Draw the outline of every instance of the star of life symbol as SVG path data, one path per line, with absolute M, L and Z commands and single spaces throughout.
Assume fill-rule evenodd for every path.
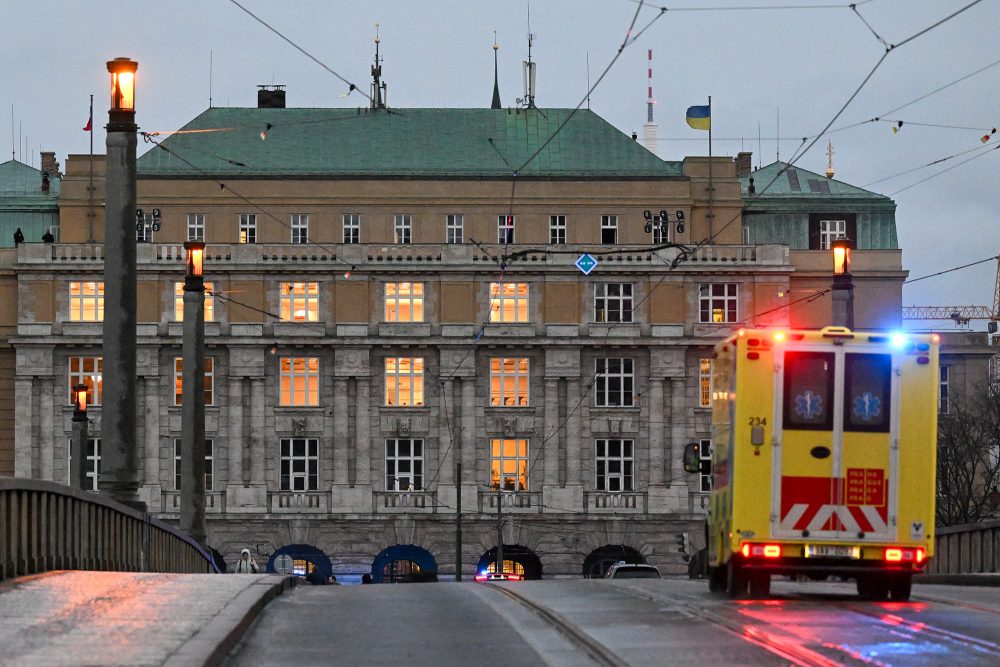
M 807 419 L 813 419 L 819 416 L 823 410 L 823 401 L 821 396 L 809 390 L 807 390 L 795 398 L 795 412 L 801 417 Z
M 865 421 L 869 421 L 880 416 L 881 412 L 881 402 L 878 396 L 873 395 L 871 392 L 866 392 L 855 397 L 853 410 L 854 414 Z

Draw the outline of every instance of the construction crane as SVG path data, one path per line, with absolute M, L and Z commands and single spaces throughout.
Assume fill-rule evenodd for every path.
M 950 319 L 960 326 L 966 326 L 973 320 L 988 320 L 987 329 L 991 346 L 997 344 L 998 330 L 998 321 L 1000 321 L 1000 256 L 997 256 L 997 270 L 992 307 L 977 305 L 955 306 L 903 306 L 902 311 L 902 319 L 907 320 L 941 320 Z M 991 383 L 1000 382 L 1000 350 L 991 357 L 989 375 Z

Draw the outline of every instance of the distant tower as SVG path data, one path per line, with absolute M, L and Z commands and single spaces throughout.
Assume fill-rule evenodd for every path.
M 535 94 L 537 63 L 532 61 L 531 49 L 533 44 L 534 35 L 529 32 L 528 37 L 528 57 L 527 61 L 523 61 L 524 97 L 519 101 L 527 108 L 535 108 Z
M 494 54 L 494 63 L 495 67 L 494 76 L 494 85 L 491 109 L 500 109 L 502 108 L 500 95 L 498 85 L 498 44 L 496 40 L 496 33 L 494 30 L 494 42 L 493 46 Z
M 371 72 L 373 79 L 371 91 L 371 109 L 382 109 L 386 108 L 387 88 L 387 84 L 381 80 L 381 60 L 379 54 L 380 37 L 379 36 L 379 24 L 375 23 L 376 35 L 374 42 L 376 47 L 374 64 L 371 68 Z
M 832 147 L 832 141 L 828 141 L 827 153 L 828 161 L 828 165 L 825 173 L 827 177 L 832 179 L 835 173 L 833 165 L 833 159 L 834 151 Z
M 647 108 L 647 121 L 643 128 L 643 134 L 642 145 L 655 155 L 658 154 L 657 127 L 654 121 L 654 114 L 653 110 L 655 102 L 653 95 L 652 80 L 652 49 L 648 49 L 648 85 Z

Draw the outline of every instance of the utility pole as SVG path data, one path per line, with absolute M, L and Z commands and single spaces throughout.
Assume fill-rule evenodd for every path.
M 104 251 L 105 305 L 103 327 L 103 394 L 101 446 L 102 470 L 99 479 L 99 488 L 120 502 L 145 511 L 145 505 L 138 499 L 139 471 L 137 463 L 136 364 L 137 277 L 135 220 L 136 204 L 136 167 L 135 74 L 139 63 L 126 58 L 117 58 L 106 63 L 111 77 L 111 100 L 106 145 L 106 209 Z
M 183 289 L 184 314 L 182 352 L 182 430 L 181 453 L 181 499 L 180 528 L 203 546 L 207 538 L 205 522 L 205 434 L 204 303 L 203 260 L 205 243 L 197 241 L 189 241 L 184 244 L 187 256 L 187 267 Z
M 502 528 L 503 524 L 502 515 L 502 502 L 503 494 L 502 487 L 498 487 L 497 494 L 497 532 L 498 540 L 497 551 L 496 572 L 499 574 L 503 572 L 503 539 Z
M 462 582 L 462 491 L 461 487 L 462 477 L 462 464 L 460 460 L 456 462 L 456 478 L 455 482 L 456 490 L 456 530 L 455 565 L 456 570 L 455 577 L 456 582 Z

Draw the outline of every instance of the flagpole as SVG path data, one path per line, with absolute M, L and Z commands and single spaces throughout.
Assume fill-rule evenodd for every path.
M 711 96 L 708 96 L 709 126 L 709 181 L 708 185 L 709 195 L 709 210 L 708 214 L 709 224 L 709 243 L 714 243 L 714 195 L 713 176 L 712 153 L 712 125 Z
M 94 134 L 93 125 L 93 94 L 90 94 L 90 101 L 89 129 L 90 149 L 89 171 L 88 194 L 88 243 L 94 243 L 93 225 L 94 219 L 93 203 L 94 195 L 93 154 L 93 138 Z

